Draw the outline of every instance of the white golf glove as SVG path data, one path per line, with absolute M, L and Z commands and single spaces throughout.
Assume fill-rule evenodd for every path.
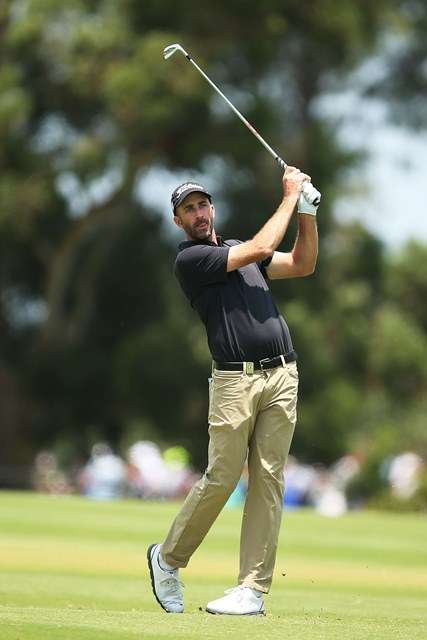
M 298 204 L 298 212 L 311 215 L 316 216 L 317 211 L 319 204 L 321 196 L 320 192 L 309 182 L 304 182 L 303 189 L 299 197 Z M 318 204 L 314 204 L 315 201 Z

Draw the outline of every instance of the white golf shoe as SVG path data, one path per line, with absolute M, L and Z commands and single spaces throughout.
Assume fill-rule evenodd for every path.
M 262 592 L 256 590 L 245 586 L 240 585 L 225 592 L 225 596 L 216 600 L 209 602 L 206 607 L 206 611 L 213 614 L 236 615 L 265 615 L 265 607 Z
M 170 570 L 163 569 L 159 563 L 159 559 L 161 544 L 151 544 L 147 551 L 147 559 L 150 572 L 152 588 L 154 594 L 158 602 L 165 611 L 169 613 L 182 613 L 184 610 L 183 596 L 181 587 L 183 586 L 179 579 L 179 573 L 178 569 Z

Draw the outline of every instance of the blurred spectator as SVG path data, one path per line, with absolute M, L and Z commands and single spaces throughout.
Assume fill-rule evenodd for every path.
M 182 447 L 172 447 L 166 450 L 163 456 L 157 444 L 149 441 L 139 441 L 130 447 L 128 454 L 128 482 L 132 496 L 154 499 L 159 498 L 173 498 L 185 496 L 192 485 L 199 476 L 192 472 L 188 464 L 190 454 Z
M 335 463 L 334 463 L 330 469 L 333 477 L 334 485 L 341 490 L 345 490 L 350 481 L 360 472 L 361 466 L 360 462 L 357 456 L 353 454 L 349 454 L 342 457 Z
M 348 455 L 341 458 L 328 469 L 320 465 L 307 465 L 299 463 L 294 456 L 290 456 L 285 471 L 285 508 L 293 509 L 305 506 L 312 506 L 322 515 L 333 517 L 344 514 L 348 509 L 345 489 L 348 483 L 360 471 L 360 466 L 356 456 Z
M 158 445 L 150 441 L 138 441 L 129 448 L 128 455 L 128 482 L 132 495 L 145 498 L 160 498 L 169 496 L 169 472 Z
M 361 465 L 358 456 L 351 454 L 343 456 L 328 468 L 321 465 L 311 465 L 300 463 L 295 456 L 289 456 L 284 472 L 285 480 L 284 505 L 286 509 L 295 509 L 307 506 L 326 516 L 338 516 L 347 512 L 349 507 L 362 506 L 376 496 L 384 496 L 380 507 L 391 508 L 383 499 L 388 495 L 401 501 L 408 501 L 417 494 L 425 467 L 422 457 L 413 452 L 406 452 L 385 459 L 373 466 L 373 474 L 367 474 L 366 463 Z M 127 464 L 118 456 L 113 453 L 109 445 L 101 442 L 93 446 L 90 459 L 78 476 L 79 489 L 88 497 L 100 499 L 111 499 L 129 495 L 146 499 L 165 499 L 184 498 L 200 475 L 191 470 L 188 451 L 183 446 L 171 446 L 162 453 L 157 443 L 149 441 L 137 441 L 129 448 Z M 35 490 L 53 494 L 68 494 L 73 492 L 73 486 L 67 475 L 60 469 L 55 453 L 42 450 L 35 459 L 32 480 Z M 246 464 L 239 482 L 227 502 L 226 507 L 238 507 L 243 505 L 246 497 L 248 484 L 248 473 Z M 351 500 L 355 484 L 363 482 L 373 490 L 363 495 L 359 501 Z M 374 484 L 377 476 L 382 478 L 383 485 Z M 390 491 L 383 492 L 388 485 Z M 382 486 L 381 495 L 378 486 Z
M 336 486 L 333 473 L 326 469 L 318 469 L 316 477 L 310 488 L 310 501 L 316 511 L 322 515 L 330 517 L 335 517 L 340 516 L 347 512 L 348 508 L 346 497 L 344 491 L 340 488 Z
M 97 443 L 92 447 L 91 458 L 81 472 L 79 480 L 84 494 L 89 497 L 97 499 L 111 499 L 118 498 L 124 495 L 126 484 L 126 470 L 125 465 L 121 458 L 115 455 L 108 444 L 104 443 Z
M 174 446 L 169 448 L 164 452 L 163 457 L 169 471 L 171 488 L 173 497 L 185 497 L 193 485 L 201 475 L 193 472 L 190 467 L 189 463 L 190 457 L 188 452 L 183 446 Z
M 419 482 L 423 467 L 423 461 L 420 456 L 412 452 L 405 452 L 395 457 L 391 460 L 388 472 L 388 479 L 391 489 L 392 494 L 396 497 L 402 499 L 409 499 L 414 495 L 418 488 Z
M 311 466 L 302 464 L 293 456 L 289 456 L 284 472 L 285 478 L 285 493 L 284 500 L 285 508 L 289 509 L 293 509 L 301 507 L 307 504 L 308 495 L 312 484 L 316 476 L 316 470 Z
M 59 468 L 57 458 L 52 452 L 46 451 L 41 451 L 36 457 L 34 464 L 33 477 L 33 486 L 36 491 L 52 494 L 68 494 L 72 492 L 72 488 L 65 474 Z

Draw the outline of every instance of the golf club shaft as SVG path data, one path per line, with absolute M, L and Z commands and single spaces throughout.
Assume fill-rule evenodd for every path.
M 229 106 L 245 125 L 250 130 L 266 149 L 274 158 L 285 171 L 287 164 L 273 149 L 263 138 L 252 125 L 239 111 L 225 95 L 200 67 L 191 57 L 187 52 L 186 55 L 187 58 L 211 86 L 226 102 Z
M 178 51 L 182 53 L 205 79 L 210 85 L 230 107 L 243 123 L 253 134 L 284 170 L 287 168 L 287 164 L 272 148 L 262 137 L 251 124 L 238 110 L 224 94 L 191 57 L 178 43 L 165 47 L 163 52 L 164 58 L 168 59 Z M 306 199 L 308 203 L 318 206 L 320 202 L 321 196 L 320 192 L 309 182 L 305 182 L 303 186 L 301 194 Z

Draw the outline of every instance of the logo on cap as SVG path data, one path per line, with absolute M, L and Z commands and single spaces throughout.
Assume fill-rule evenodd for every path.
M 174 190 L 171 197 L 172 210 L 175 211 L 176 207 L 183 201 L 186 196 L 194 192 L 200 192 L 206 195 L 211 202 L 211 195 L 207 191 L 201 184 L 193 182 L 185 182 Z
M 200 191 L 204 192 L 205 190 L 203 186 L 199 184 L 189 182 L 191 183 L 186 183 L 177 188 L 176 193 L 176 197 L 178 197 L 185 191 L 189 189 L 193 189 L 196 191 Z

